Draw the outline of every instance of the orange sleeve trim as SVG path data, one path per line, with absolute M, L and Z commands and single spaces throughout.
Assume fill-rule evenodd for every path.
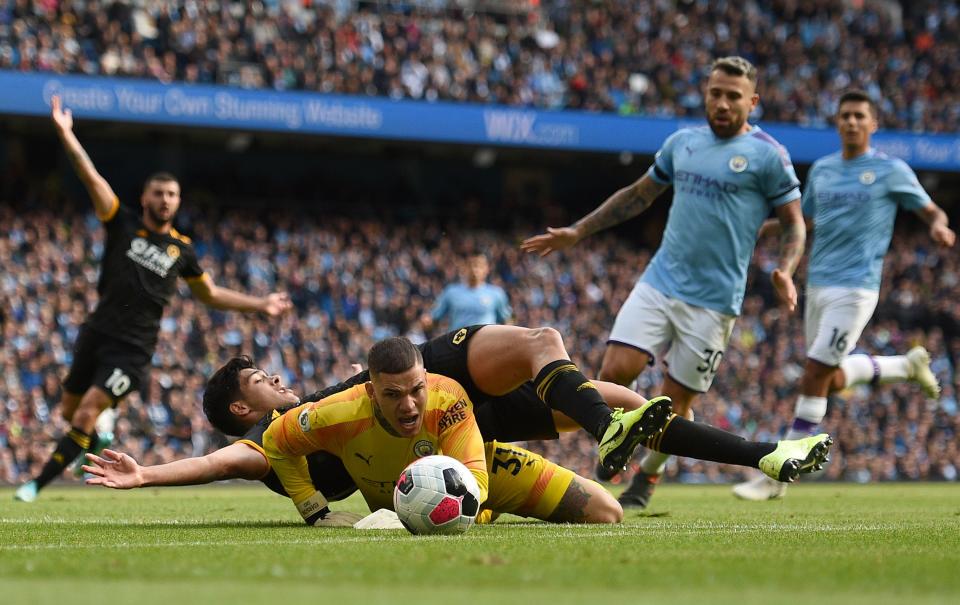
M 179 233 L 176 229 L 170 228 L 170 235 L 175 238 L 184 243 L 189 245 L 192 241 L 191 238 Z
M 205 272 L 197 276 L 185 277 L 183 278 L 189 283 L 193 283 L 203 279 L 208 274 Z
M 258 452 L 262 455 L 268 466 L 268 470 L 259 478 L 261 479 L 269 474 L 271 470 L 270 461 L 265 452 L 263 448 L 258 444 L 250 440 L 246 439 L 240 439 L 234 443 L 239 443 L 250 447 Z
M 96 213 L 99 220 L 104 223 L 111 221 L 116 215 L 119 209 L 120 205 L 119 199 L 115 195 L 112 206 L 105 214 Z

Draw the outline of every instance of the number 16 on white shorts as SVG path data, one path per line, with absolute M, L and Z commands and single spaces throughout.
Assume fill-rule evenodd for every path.
M 818 287 L 814 286 L 807 290 L 805 314 L 805 336 L 808 348 L 807 356 L 826 365 L 836 367 L 854 348 L 866 325 L 874 313 L 878 300 L 879 292 L 874 290 L 833 286 Z

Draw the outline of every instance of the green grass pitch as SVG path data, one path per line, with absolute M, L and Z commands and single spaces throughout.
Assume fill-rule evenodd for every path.
M 74 487 L 50 488 L 31 506 L 12 501 L 12 489 L 0 489 L 0 603 L 48 603 L 62 605 L 125 603 L 177 605 L 188 603 L 451 603 L 532 604 L 595 603 L 746 604 L 803 603 L 881 604 L 957 603 L 960 593 L 960 485 L 896 484 L 862 486 L 813 483 L 792 488 L 783 502 L 747 503 L 733 500 L 727 487 L 660 486 L 649 514 L 628 513 L 623 526 L 554 526 L 508 517 L 459 537 L 413 537 L 401 531 L 364 531 L 303 527 L 289 502 L 261 488 L 241 486 L 152 489 L 126 492 Z M 340 506 L 365 513 L 356 496 Z

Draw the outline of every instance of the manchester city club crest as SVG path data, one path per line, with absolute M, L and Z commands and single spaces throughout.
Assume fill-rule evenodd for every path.
M 748 166 L 748 162 L 747 158 L 741 155 L 736 155 L 731 158 L 728 165 L 731 170 L 736 173 L 740 173 L 746 170 Z
M 876 180 L 876 173 L 870 170 L 866 170 L 860 174 L 859 181 L 864 185 L 869 185 L 873 184 Z
M 413 450 L 415 454 L 420 457 L 423 457 L 435 454 L 433 444 L 427 440 L 420 440 L 415 443 Z

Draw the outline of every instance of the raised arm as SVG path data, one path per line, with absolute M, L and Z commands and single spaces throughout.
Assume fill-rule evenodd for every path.
M 270 470 L 270 466 L 260 453 L 242 443 L 235 443 L 202 457 L 182 459 L 170 463 L 153 466 L 141 466 L 129 455 L 108 449 L 104 449 L 102 457 L 90 453 L 86 454 L 89 464 L 83 466 L 83 470 L 95 476 L 86 480 L 87 484 L 117 489 L 127 489 L 154 486 L 196 485 L 237 478 L 252 480 L 260 479 Z
M 191 279 L 188 284 L 194 297 L 207 305 L 217 309 L 234 310 L 244 312 L 263 312 L 271 316 L 280 315 L 293 308 L 287 293 L 272 293 L 264 297 L 254 296 L 216 285 L 208 275 L 204 274 L 199 279 Z
M 112 217 L 119 203 L 116 195 L 105 179 L 99 174 L 77 138 L 73 132 L 73 123 L 72 112 L 68 109 L 63 110 L 59 96 L 54 95 L 51 99 L 52 110 L 51 115 L 58 136 L 76 173 L 86 188 L 92 200 L 97 217 L 103 221 L 108 220 Z
M 548 228 L 547 233 L 534 236 L 523 241 L 520 248 L 527 252 L 534 252 L 544 256 L 552 252 L 569 248 L 587 236 L 630 219 L 646 210 L 668 186 L 657 182 L 646 174 L 632 184 L 617 191 L 592 212 L 569 227 L 559 228 Z
M 928 224 L 930 237 L 936 243 L 945 247 L 953 247 L 956 237 L 954 230 L 950 229 L 947 215 L 937 204 L 931 202 L 917 211 L 917 214 Z
M 796 308 L 798 298 L 796 288 L 792 277 L 803 254 L 806 237 L 806 226 L 802 215 L 800 197 L 776 208 L 777 217 L 780 228 L 780 246 L 778 267 L 773 272 L 771 277 L 776 293 L 782 304 L 786 306 L 789 312 L 793 312 Z

